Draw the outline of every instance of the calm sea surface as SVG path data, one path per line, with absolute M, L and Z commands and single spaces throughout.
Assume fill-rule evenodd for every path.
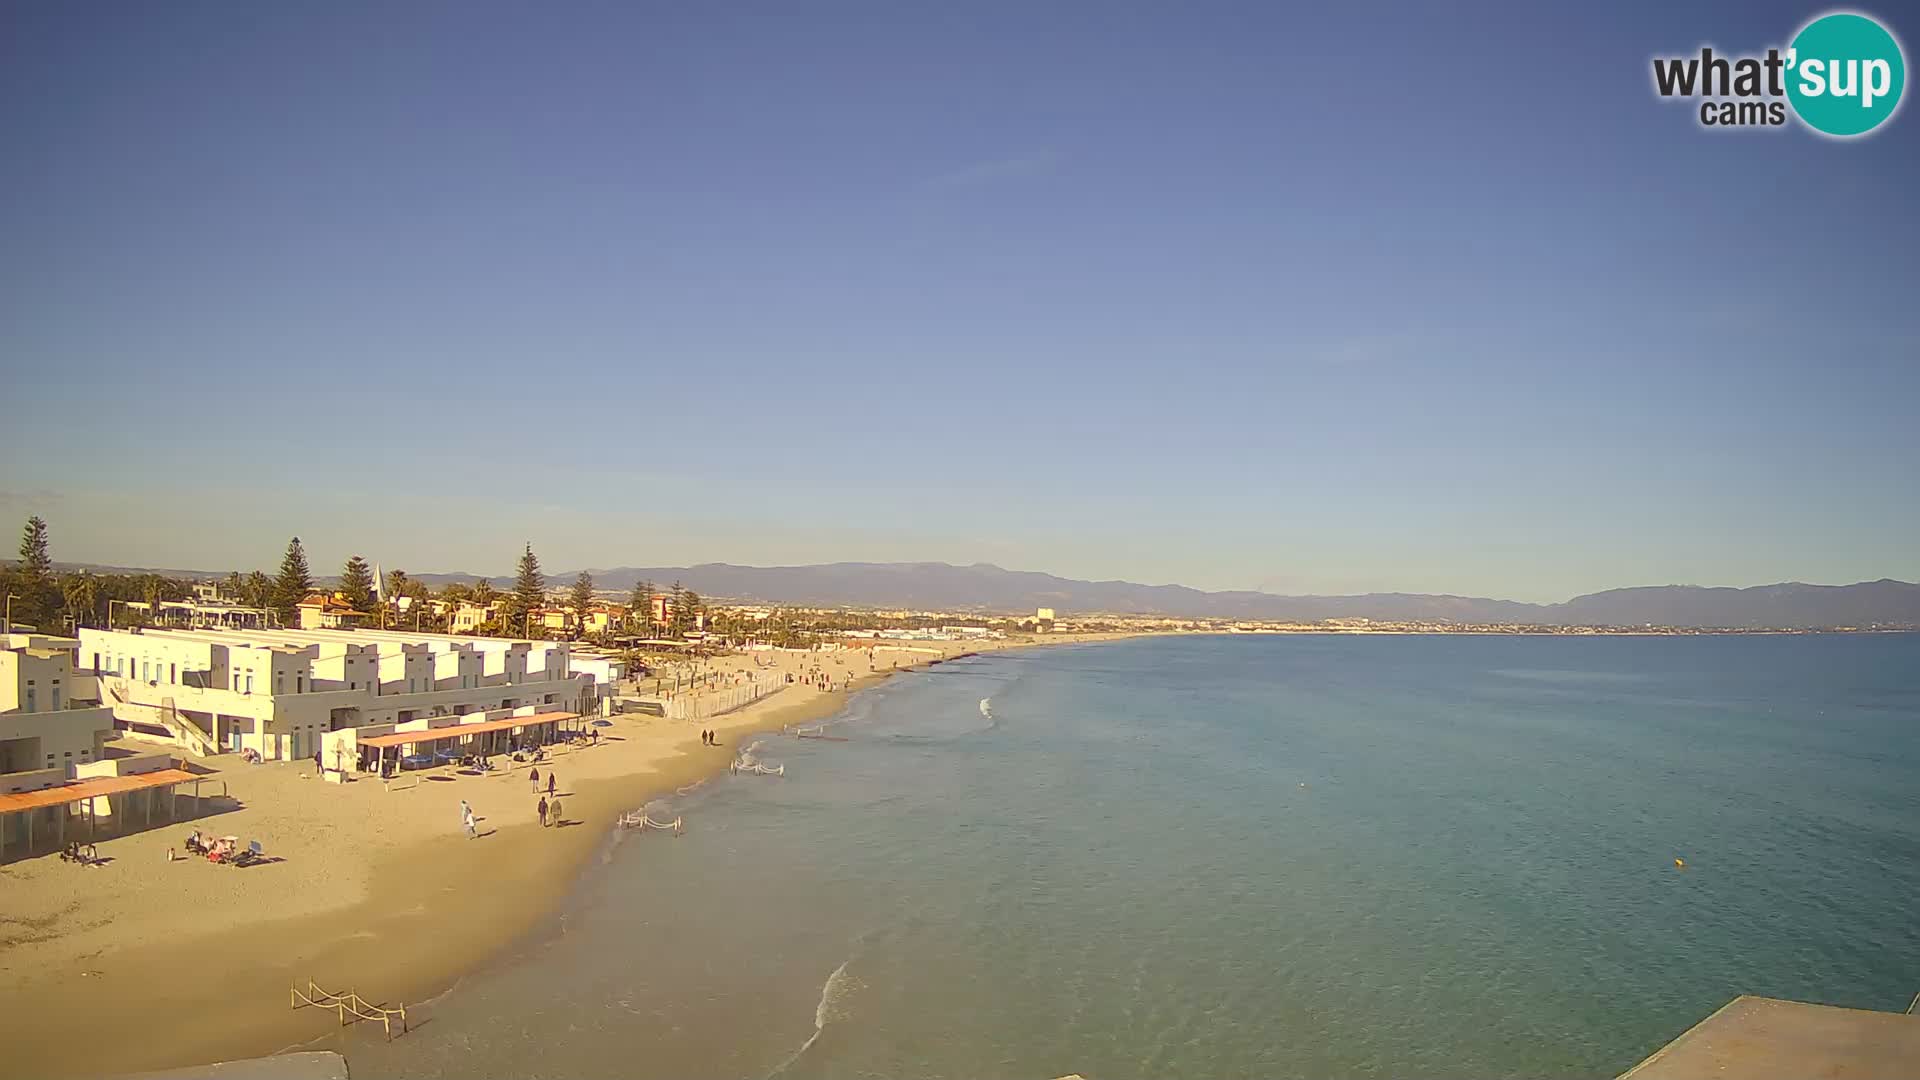
M 356 1036 L 347 1047 L 357 1077 L 1053 1078 L 1417 1076 L 1460 1077 L 1613 1076 L 1741 991 L 1879 1009 L 1904 1009 L 1920 978 L 1920 635 L 1771 637 L 1591 638 L 1254 636 L 1151 640 L 1040 650 L 950 664 L 861 693 L 831 728 L 845 743 L 764 737 L 761 757 L 787 775 L 723 777 L 655 809 L 686 816 L 688 834 L 628 836 L 543 932 L 423 1010 L 427 1025 L 388 1046 Z

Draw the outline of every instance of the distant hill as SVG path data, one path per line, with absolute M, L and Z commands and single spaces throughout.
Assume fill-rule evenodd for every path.
M 771 603 L 871 606 L 1016 612 L 1049 606 L 1064 613 L 1130 613 L 1179 617 L 1313 621 L 1334 618 L 1554 625 L 1646 625 L 1742 628 L 1805 628 L 1835 626 L 1920 626 L 1920 585 L 1891 580 L 1836 586 L 1787 583 L 1740 589 L 1674 585 L 1610 590 L 1547 605 L 1495 599 L 1428 594 L 1384 593 L 1338 596 L 1287 596 L 1251 591 L 1208 592 L 1177 585 L 1145 585 L 1122 581 L 1081 581 L 1038 572 L 1012 571 L 989 564 L 958 566 L 942 563 L 842 563 L 781 567 L 755 567 L 716 563 L 685 567 L 589 569 L 600 589 L 625 590 L 644 577 L 662 588 L 676 581 L 705 595 Z M 423 581 L 475 580 L 471 575 L 420 575 Z M 557 586 L 573 579 L 577 570 L 551 576 Z M 494 584 L 505 588 L 510 580 L 500 576 Z
M 1740 589 L 1672 586 L 1615 589 L 1578 597 L 1554 608 L 1556 622 L 1579 624 L 1744 627 L 1815 627 L 1889 625 L 1920 626 L 1920 584 L 1884 579 L 1841 586 L 1784 583 Z
M 1049 606 L 1061 612 L 1161 615 L 1174 617 L 1314 621 L 1333 618 L 1472 623 L 1743 628 L 1920 627 L 1920 585 L 1890 579 L 1839 586 L 1786 583 L 1736 589 L 1675 585 L 1614 589 L 1551 605 L 1437 594 L 1383 593 L 1337 596 L 1287 596 L 1251 591 L 1208 592 L 1177 585 L 1146 585 L 1122 581 L 1085 581 L 982 564 L 959 566 L 943 563 L 841 563 L 761 568 L 712 562 L 688 567 L 622 567 L 590 570 L 600 590 L 625 591 L 644 578 L 663 588 L 676 581 L 706 596 L 784 604 L 1021 612 Z M 432 586 L 479 580 L 479 574 L 413 574 Z M 549 574 L 550 585 L 563 588 L 579 571 Z M 173 576 L 217 577 L 225 572 L 162 571 Z M 491 578 L 498 588 L 511 588 L 510 576 Z M 127 572 L 122 568 L 88 566 L 91 570 Z

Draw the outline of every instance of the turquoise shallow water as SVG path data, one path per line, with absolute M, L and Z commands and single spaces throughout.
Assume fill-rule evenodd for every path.
M 725 777 L 668 803 L 690 826 L 682 839 L 652 834 L 618 843 L 549 928 L 423 1010 L 427 1026 L 392 1045 L 352 1042 L 355 1076 L 1046 1077 L 1613 1076 L 1739 992 L 1899 1010 L 1920 984 L 1920 635 L 1785 637 L 1591 638 L 1255 636 L 1144 640 L 979 658 L 896 679 L 856 697 L 834 728 L 847 743 L 764 737 L 761 757 L 788 765 L 785 778 Z

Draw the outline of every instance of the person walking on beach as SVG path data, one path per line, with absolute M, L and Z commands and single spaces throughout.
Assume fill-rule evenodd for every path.
M 462 826 L 467 838 L 472 839 L 476 837 L 475 815 L 469 803 L 465 799 L 461 800 Z
M 558 798 L 554 798 L 550 804 L 550 812 L 552 819 L 553 826 L 557 828 L 561 826 L 564 821 L 561 802 Z
M 557 780 L 557 775 L 550 770 L 547 776 L 547 793 L 550 798 L 554 796 L 556 792 Z
M 532 790 L 538 791 L 541 777 L 537 767 L 530 770 L 530 781 Z
M 549 804 L 547 798 L 543 797 L 539 800 L 537 807 L 537 813 L 540 823 L 544 829 L 548 823 L 547 819 Z

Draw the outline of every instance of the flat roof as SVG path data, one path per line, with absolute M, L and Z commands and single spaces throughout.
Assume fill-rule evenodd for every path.
M 1910 1080 L 1920 1062 L 1920 1016 L 1846 1008 L 1743 995 L 1737 998 L 1622 1075 L 1621 1080 L 1718 1080 L 1734 1076 L 1746 1080 L 1797 1080 L 1808 1077 L 1844 1077 L 1850 1080 Z
M 194 773 L 175 768 L 121 776 L 96 777 L 67 782 L 59 786 L 25 792 L 0 794 L 0 813 L 9 813 L 64 805 L 78 801 L 156 787 L 201 780 L 212 774 Z
M 578 713 L 554 712 L 507 718 L 499 720 L 412 731 L 403 731 L 357 739 L 358 745 L 380 748 L 422 744 L 466 737 L 470 735 L 506 730 L 578 718 Z

